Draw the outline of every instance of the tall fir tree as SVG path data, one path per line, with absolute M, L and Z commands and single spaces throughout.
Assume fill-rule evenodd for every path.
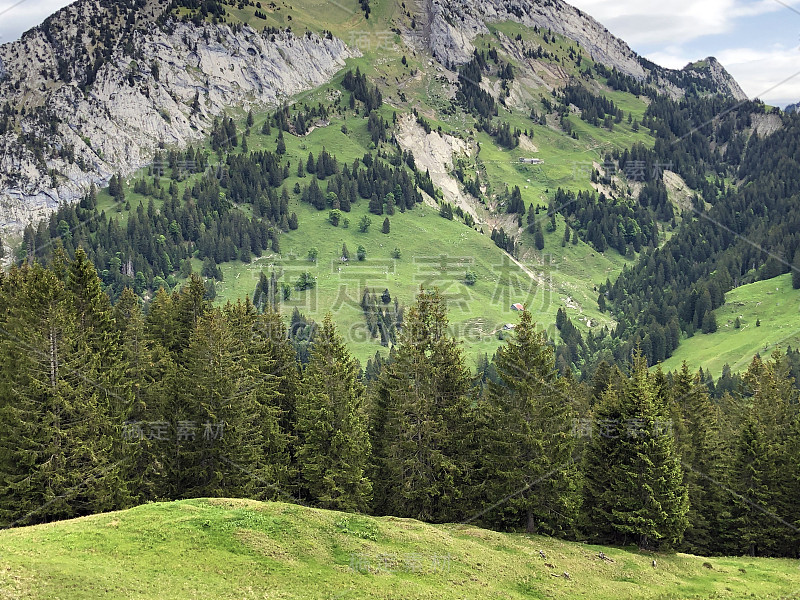
M 298 462 L 301 470 L 303 487 L 315 502 L 324 508 L 363 512 L 368 508 L 372 495 L 372 485 L 367 476 L 371 453 L 364 402 L 365 390 L 359 378 L 359 366 L 349 353 L 332 320 L 331 315 L 327 314 L 315 338 L 310 361 L 304 373 L 302 393 L 298 403 Z
M 717 543 L 716 533 L 719 529 L 719 518 L 725 507 L 717 484 L 725 475 L 720 467 L 722 460 L 718 435 L 716 407 L 712 405 L 705 387 L 698 376 L 691 374 L 685 360 L 679 371 L 674 374 L 670 391 L 671 415 L 675 436 L 675 448 L 683 465 L 684 479 L 689 499 L 688 524 L 681 548 L 691 553 L 704 555 L 712 553 Z
M 656 394 L 644 355 L 638 352 L 634 356 L 632 370 L 625 392 L 621 400 L 621 413 L 625 430 L 620 432 L 617 442 L 619 446 L 618 462 L 611 466 L 611 486 L 617 501 L 611 512 L 611 525 L 624 540 L 633 539 L 642 547 L 647 548 L 663 543 L 674 545 L 681 541 L 687 525 L 688 498 L 681 467 L 670 428 L 670 415 L 667 406 Z
M 680 543 L 687 525 L 688 498 L 680 463 L 670 428 L 669 408 L 657 392 L 652 376 L 647 371 L 646 359 L 638 350 L 634 355 L 632 371 L 622 393 L 617 393 L 610 385 L 597 408 L 599 431 L 595 433 L 587 452 L 584 502 L 593 534 L 600 539 L 625 543 L 632 540 L 646 548 Z
M 35 264 L 11 271 L 4 279 L 1 304 L 5 309 L 0 316 L 0 360 L 4 366 L 0 373 L 0 524 L 21 525 L 89 514 L 127 505 L 127 487 L 121 477 L 121 460 L 115 455 L 114 428 L 108 410 L 108 390 L 103 387 L 99 370 L 101 359 L 87 344 L 79 326 L 74 296 L 65 283 L 66 267 L 60 262 L 55 272 Z
M 249 299 L 225 306 L 224 313 L 237 344 L 243 349 L 242 364 L 242 388 L 248 393 L 252 393 L 257 426 L 261 444 L 260 451 L 256 454 L 253 466 L 261 478 L 254 483 L 254 493 L 259 497 L 285 501 L 293 498 L 290 446 L 291 432 L 282 426 L 287 375 L 285 371 L 287 365 L 281 364 L 279 356 L 275 353 L 269 329 L 264 326 L 265 316 L 259 314 Z M 290 372 L 294 370 L 294 360 L 290 355 L 288 367 Z
M 459 343 L 448 334 L 445 302 L 438 290 L 429 291 L 421 290 L 414 306 L 408 313 L 392 363 L 383 370 L 376 386 L 377 397 L 374 412 L 383 422 L 374 424 L 373 431 L 373 448 L 377 450 L 378 467 L 374 482 L 376 490 L 376 511 L 430 521 L 454 520 L 463 516 L 463 508 L 460 504 L 468 463 L 463 450 L 465 428 L 470 421 L 467 393 L 470 386 L 470 376 Z
M 578 471 L 573 456 L 575 438 L 571 434 L 573 411 L 566 381 L 556 372 L 554 353 L 543 332 L 537 332 L 529 311 L 524 310 L 511 338 L 496 352 L 495 363 L 499 382 L 490 381 L 486 400 L 479 411 L 488 417 L 482 438 L 482 467 L 480 475 L 483 496 L 489 508 L 488 522 L 503 528 L 525 529 L 528 533 L 545 533 L 549 535 L 563 535 L 572 532 L 577 509 Z
M 164 477 L 164 445 L 158 441 L 151 439 L 149 424 L 161 422 L 166 411 L 165 402 L 170 392 L 170 384 L 175 378 L 175 363 L 160 343 L 147 335 L 145 320 L 138 296 L 129 288 L 125 289 L 114 307 L 114 318 L 123 340 L 122 352 L 124 369 L 123 379 L 129 390 L 130 401 L 118 417 L 123 423 L 122 439 L 124 452 L 128 458 L 125 464 L 125 474 L 135 501 L 139 503 L 168 498 Z
M 232 333 L 220 310 L 214 308 L 201 316 L 191 336 L 176 378 L 172 409 L 168 414 L 170 432 L 166 443 L 170 449 L 169 474 L 173 497 L 219 496 L 250 497 L 265 479 L 257 459 L 262 447 L 261 433 L 258 421 L 259 415 L 254 397 L 254 390 L 245 377 L 246 359 L 244 350 Z

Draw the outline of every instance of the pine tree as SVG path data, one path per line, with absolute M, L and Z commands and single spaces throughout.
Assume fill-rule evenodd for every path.
M 374 480 L 377 512 L 433 521 L 453 520 L 460 515 L 458 503 L 463 489 L 463 480 L 466 460 L 462 448 L 465 425 L 469 420 L 467 395 L 470 379 L 462 351 L 457 342 L 447 334 L 447 319 L 444 297 L 437 291 L 421 291 L 415 305 L 408 313 L 392 363 L 382 371 L 376 386 L 377 396 L 373 411 L 372 436 L 373 448 L 377 453 L 377 473 Z
M 125 475 L 136 503 L 154 501 L 168 496 L 163 468 L 165 447 L 160 441 L 151 439 L 149 424 L 162 422 L 168 410 L 167 402 L 175 376 L 176 365 L 162 345 L 147 335 L 145 319 L 142 313 L 139 299 L 130 288 L 126 288 L 114 308 L 115 322 L 122 336 L 123 380 L 130 390 L 130 401 L 118 418 L 123 424 L 122 438 L 125 454 L 130 458 L 125 463 Z
M 0 304 L 4 309 L 0 315 L 0 359 L 4 365 L 0 372 L 0 524 L 20 525 L 78 516 L 125 506 L 127 500 L 126 487 L 120 477 L 120 462 L 115 457 L 113 437 L 115 432 L 108 410 L 107 391 L 100 382 L 101 359 L 88 347 L 80 331 L 73 297 L 63 280 L 64 265 L 56 265 L 56 272 L 35 264 L 10 271 L 3 282 Z
M 793 289 L 800 289 L 800 248 L 795 253 L 794 258 L 792 262 L 791 268 L 792 278 L 792 285 Z
M 383 222 L 382 229 L 382 233 L 386 234 L 390 233 L 390 228 L 391 228 L 389 219 L 386 217 Z
M 495 361 L 499 382 L 490 381 L 487 400 L 481 412 L 488 417 L 482 443 L 482 496 L 491 512 L 487 515 L 489 522 L 500 527 L 523 528 L 530 533 L 563 534 L 572 530 L 577 507 L 577 470 L 572 456 L 574 439 L 570 434 L 573 413 L 566 382 L 557 375 L 553 350 L 548 344 L 544 333 L 536 331 L 530 312 L 524 310 L 512 338 L 498 350 Z
M 350 511 L 365 511 L 372 497 L 372 485 L 366 475 L 371 453 L 364 404 L 365 389 L 359 378 L 359 367 L 348 351 L 332 320 L 331 315 L 327 314 L 315 338 L 310 361 L 303 377 L 303 390 L 298 403 L 298 460 L 302 475 L 302 486 L 322 508 Z
M 541 226 L 537 225 L 534 235 L 534 242 L 537 249 L 541 251 L 545 248 L 545 243 Z
M 602 386 L 602 380 L 597 381 L 595 387 L 600 394 L 591 414 L 591 419 L 576 422 L 576 430 L 591 437 L 584 451 L 583 465 L 582 508 L 581 513 L 582 529 L 586 530 L 594 541 L 605 543 L 613 543 L 617 538 L 612 525 L 612 512 L 616 502 L 612 488 L 612 473 L 611 466 L 617 463 L 620 450 L 618 442 L 622 418 L 619 389 L 612 387 L 610 375 L 608 382 Z
M 238 347 L 242 349 L 244 360 L 242 364 L 242 389 L 252 394 L 257 426 L 261 445 L 252 468 L 260 474 L 260 479 L 254 482 L 253 494 L 257 497 L 287 501 L 292 499 L 293 487 L 290 450 L 291 430 L 281 422 L 285 417 L 288 378 L 296 372 L 296 362 L 291 354 L 284 358 L 276 350 L 276 344 L 285 343 L 285 330 L 272 331 L 273 306 L 268 304 L 266 314 L 259 315 L 251 302 L 247 299 L 225 306 L 224 313 L 229 327 Z M 273 339 L 273 337 L 283 333 L 283 339 Z
M 198 321 L 184 353 L 174 392 L 175 400 L 169 415 L 172 419 L 168 444 L 171 456 L 168 469 L 172 497 L 192 497 L 215 496 L 250 497 L 265 478 L 258 460 L 262 445 L 258 406 L 255 400 L 255 389 L 246 376 L 246 361 L 243 347 L 234 336 L 220 311 L 216 309 L 206 312 Z
M 687 525 L 688 498 L 680 463 L 674 449 L 674 442 L 671 432 L 667 433 L 669 414 L 667 407 L 659 401 L 647 370 L 646 358 L 638 351 L 634 356 L 632 372 L 620 403 L 621 413 L 625 429 L 617 440 L 618 448 L 617 461 L 611 468 L 611 490 L 617 501 L 611 512 L 611 524 L 614 530 L 625 539 L 635 538 L 640 547 L 647 548 L 662 541 L 672 545 L 680 542 Z
M 752 415 L 747 415 L 736 448 L 736 455 L 733 465 L 734 474 L 733 523 L 739 544 L 738 551 L 754 556 L 758 555 L 774 544 L 774 511 L 771 487 L 774 482 L 770 466 L 770 451 L 763 428 Z
M 682 548 L 691 553 L 705 555 L 712 553 L 717 543 L 715 531 L 719 531 L 718 517 L 723 509 L 718 503 L 718 485 L 713 483 L 723 478 L 721 466 L 722 459 L 718 438 L 716 409 L 711 403 L 707 391 L 698 376 L 692 376 L 685 361 L 674 377 L 670 391 L 672 410 L 672 419 L 675 436 L 675 450 L 679 454 L 684 471 L 684 479 L 689 500 L 689 509 L 687 513 L 687 527 Z

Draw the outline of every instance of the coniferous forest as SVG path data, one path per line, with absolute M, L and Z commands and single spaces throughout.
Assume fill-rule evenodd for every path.
M 73 259 L 58 249 L 47 267 L 34 261 L 0 275 L 0 517 L 2 527 L 47 522 L 159 500 L 223 496 L 289 501 L 338 510 L 416 518 L 434 522 L 470 522 L 503 531 L 526 531 L 572 539 L 710 554 L 742 554 L 794 557 L 798 555 L 800 430 L 797 393 L 785 355 L 754 359 L 734 389 L 714 398 L 687 366 L 672 374 L 648 371 L 645 357 L 636 349 L 627 372 L 602 362 L 593 379 L 582 383 L 556 369 L 554 348 L 526 310 L 492 361 L 472 372 L 460 343 L 448 334 L 445 301 L 437 289 L 420 289 L 388 358 L 362 371 L 330 315 L 317 325 L 296 314 L 289 329 L 270 300 L 257 309 L 249 299 L 217 308 L 206 301 L 203 281 L 194 275 L 180 291 L 159 291 L 146 305 L 127 287 L 113 306 L 85 250 L 78 248 Z

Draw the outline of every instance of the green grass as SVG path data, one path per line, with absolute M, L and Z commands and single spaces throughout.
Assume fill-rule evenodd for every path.
M 318 212 L 292 195 L 290 210 L 298 212 L 300 229 L 280 236 L 281 256 L 268 253 L 248 264 L 234 262 L 221 265 L 225 280 L 217 285 L 219 304 L 252 294 L 261 271 L 283 271 L 283 281 L 292 285 L 304 270 L 318 278 L 316 290 L 295 293 L 284 309 L 286 318 L 294 306 L 318 321 L 330 310 L 356 357 L 363 363 L 382 347 L 368 336 L 359 304 L 365 285 L 380 294 L 386 287 L 407 309 L 421 285 L 440 287 L 447 297 L 453 333 L 464 341 L 470 359 L 483 351 L 491 355 L 500 343 L 498 331 L 517 317 L 509 306 L 517 302 L 528 303 L 536 321 L 553 336 L 556 310 L 562 307 L 582 331 L 615 324 L 612 317 L 597 310 L 597 286 L 607 279 L 614 280 L 625 264 L 632 263 L 611 249 L 602 255 L 583 243 L 561 247 L 565 221 L 559 215 L 555 232 L 545 234 L 545 250 L 536 251 L 531 234 L 515 229 L 501 207 L 499 216 L 505 229 L 518 236 L 520 267 L 490 241 L 491 226 L 483 224 L 484 236 L 458 222 L 441 219 L 434 208 L 425 205 L 391 217 L 391 234 L 380 233 L 383 216 L 372 216 L 372 227 L 367 234 L 358 233 L 357 222 L 366 212 L 367 201 L 361 199 L 345 217 L 350 220 L 350 229 L 332 227 L 327 221 L 328 211 Z M 298 35 L 306 28 L 318 31 L 328 29 L 348 43 L 356 43 L 365 56 L 347 60 L 347 68 L 359 68 L 383 89 L 385 104 L 379 111 L 391 124 L 393 111 L 401 115 L 417 107 L 434 127 L 480 145 L 479 153 L 467 160 L 467 171 L 478 169 L 492 205 L 507 187 L 520 186 L 525 204 L 547 205 L 558 187 L 575 191 L 590 189 L 589 170 L 611 148 L 625 148 L 639 141 L 651 146 L 652 138 L 643 130 L 634 133 L 625 120 L 611 131 L 582 122 L 577 116 L 569 117 L 580 138 L 575 140 L 554 127 L 535 124 L 528 117 L 532 106 L 541 113 L 541 89 L 527 90 L 531 105 L 500 110 L 499 119 L 530 134 L 537 151 L 520 147 L 510 150 L 499 148 L 487 134 L 475 131 L 474 118 L 453 107 L 425 54 L 414 55 L 396 36 L 386 36 L 387 25 L 409 21 L 398 1 L 372 2 L 370 20 L 365 20 L 356 0 L 350 0 L 334 7 L 316 0 L 300 0 L 292 2 L 261 3 L 268 20 L 254 18 L 255 7 L 227 7 L 230 22 L 247 22 L 256 27 L 290 25 Z M 364 117 L 348 109 L 338 116 L 330 101 L 339 92 L 345 107 L 350 94 L 341 90 L 342 71 L 329 83 L 296 96 L 292 103 L 314 105 L 320 101 L 331 109 L 330 125 L 301 138 L 284 134 L 291 167 L 285 185 L 291 191 L 297 181 L 295 164 L 326 147 L 343 165 L 374 151 Z M 478 48 L 498 47 L 499 34 L 543 42 L 542 35 L 515 23 L 498 23 L 474 42 Z M 250 150 L 275 150 L 276 129 L 268 137 L 260 134 L 261 124 L 272 109 L 259 109 L 247 144 Z M 640 119 L 646 104 L 634 95 L 608 90 L 601 81 L 598 87 L 625 111 Z M 567 57 L 571 42 L 561 37 L 545 45 L 569 74 L 579 75 L 578 67 Z M 128 214 L 104 191 L 98 194 L 99 207 L 125 224 Z M 359 243 L 367 249 L 367 261 L 342 264 L 337 260 L 344 242 L 354 257 Z M 462 280 L 468 267 L 479 275 L 475 286 L 466 286 Z M 148 200 L 126 189 L 132 210 Z M 518 159 L 534 155 L 545 160 L 541 165 L 521 164 Z M 242 125 L 246 114 L 234 106 L 228 113 Z M 320 252 L 316 264 L 305 260 L 311 246 Z M 180 195 L 197 177 L 177 183 Z M 476 208 L 481 220 L 491 216 L 483 206 Z M 396 246 L 403 256 L 397 262 L 390 257 Z M 515 61 L 501 51 L 502 60 Z M 583 68 L 592 61 L 584 55 Z M 192 260 L 196 272 L 201 262 Z
M 728 363 L 734 372 L 746 369 L 755 354 L 768 355 L 775 349 L 785 350 L 787 346 L 800 347 L 800 290 L 793 290 L 791 283 L 791 275 L 787 274 L 772 279 L 744 285 L 727 293 L 725 304 L 716 310 L 718 332 L 711 334 L 698 334 L 683 340 L 672 357 L 663 363 L 664 370 L 678 369 L 684 360 L 694 369 L 702 367 L 715 377 L 719 376 L 724 365 Z M 742 327 L 738 330 L 733 326 L 738 315 Z M 760 326 L 756 328 L 756 322 L 760 318 Z
M 578 326 L 585 331 L 602 325 L 613 326 L 613 320 L 598 311 L 596 286 L 619 273 L 627 261 L 612 249 L 602 255 L 583 243 L 561 247 L 565 221 L 559 216 L 557 231 L 547 234 L 545 251 L 535 250 L 531 234 L 521 234 L 520 261 L 535 274 L 533 279 L 490 241 L 488 227 L 483 235 L 456 220 L 449 221 L 438 216 L 438 210 L 424 204 L 390 217 L 391 232 L 387 235 L 380 232 L 384 217 L 368 214 L 366 200 L 359 199 L 350 213 L 342 213 L 350 222 L 349 228 L 330 226 L 327 211 L 316 211 L 291 193 L 290 210 L 298 213 L 300 229 L 281 235 L 281 256 L 268 253 L 246 265 L 238 261 L 221 265 L 225 280 L 217 284 L 218 304 L 253 294 L 260 272 L 283 272 L 282 281 L 292 285 L 305 270 L 317 277 L 317 288 L 303 292 L 292 291 L 292 300 L 283 306 L 287 316 L 295 306 L 308 316 L 320 320 L 328 310 L 333 313 L 336 322 L 355 356 L 364 363 L 378 351 L 386 352 L 374 338 L 367 337 L 360 302 L 365 286 L 380 294 L 385 288 L 407 308 L 412 304 L 420 286 L 438 286 L 447 297 L 452 333 L 463 341 L 470 359 L 481 353 L 492 354 L 501 342 L 497 333 L 507 323 L 514 323 L 517 315 L 509 308 L 513 302 L 527 303 L 536 321 L 553 335 L 556 310 L 563 305 Z M 285 133 L 287 156 L 291 161 L 290 176 L 284 184 L 291 191 L 297 181 L 306 186 L 312 176 L 296 178 L 296 160 L 305 160 L 310 150 L 316 156 L 323 147 L 336 154 L 340 164 L 349 163 L 369 151 L 370 139 L 364 119 L 349 111 L 342 117 L 331 116 L 331 124 L 300 138 Z M 518 183 L 524 190 L 525 203 L 546 203 L 545 189 L 557 187 L 549 177 L 539 182 L 542 194 L 536 194 L 529 166 L 515 164 L 522 151 L 507 152 L 495 147 L 487 137 L 483 146 L 495 186 L 502 180 Z M 567 179 L 575 170 L 568 151 L 558 155 L 554 150 L 552 164 L 543 166 Z M 249 149 L 274 149 L 277 132 L 262 137 L 257 124 L 248 140 Z M 472 287 L 462 283 L 466 269 L 476 271 L 479 281 Z M 572 145 L 572 140 L 542 127 L 556 144 Z M 366 214 L 373 222 L 367 234 L 358 231 L 358 221 Z M 339 262 L 343 242 L 354 259 L 346 264 Z M 368 251 L 364 263 L 354 260 L 359 244 Z M 306 259 L 312 246 L 319 250 L 316 264 Z M 307 101 L 327 95 L 327 87 L 316 91 Z M 401 260 L 392 260 L 392 249 L 401 249 Z M 342 125 L 347 125 L 348 134 L 342 133 Z M 342 74 L 329 85 L 335 87 Z
M 5 599 L 175 599 L 196 598 L 232 599 L 433 598 L 575 599 L 675 598 L 795 598 L 800 592 L 800 572 L 796 561 L 784 559 L 740 558 L 704 558 L 681 554 L 654 555 L 631 548 L 606 548 L 528 535 L 499 533 L 461 525 L 431 525 L 408 519 L 357 516 L 281 503 L 264 503 L 247 500 L 198 500 L 143 505 L 129 510 L 0 532 L 0 596 Z M 601 550 L 615 562 L 605 562 L 596 557 Z M 551 576 L 569 572 L 570 579 Z

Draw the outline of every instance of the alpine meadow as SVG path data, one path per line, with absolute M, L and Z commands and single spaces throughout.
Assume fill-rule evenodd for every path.
M 182 598 L 654 598 L 800 598 L 800 112 L 762 101 L 711 55 L 675 70 L 644 57 L 579 8 L 554 0 L 78 0 L 56 11 L 0 48 L 0 597 L 9 599 Z M 614 30 L 641 19 L 636 48 L 670 64 L 720 29 L 655 46 L 685 13 L 657 17 L 622 1 Z M 752 43 L 768 43 L 766 22 L 794 7 L 736 0 L 725 19 L 751 18 Z M 31 6 L 0 6 L 11 24 Z M 719 58 L 761 53 L 719 46 Z M 719 17 L 709 2 L 696 15 Z

